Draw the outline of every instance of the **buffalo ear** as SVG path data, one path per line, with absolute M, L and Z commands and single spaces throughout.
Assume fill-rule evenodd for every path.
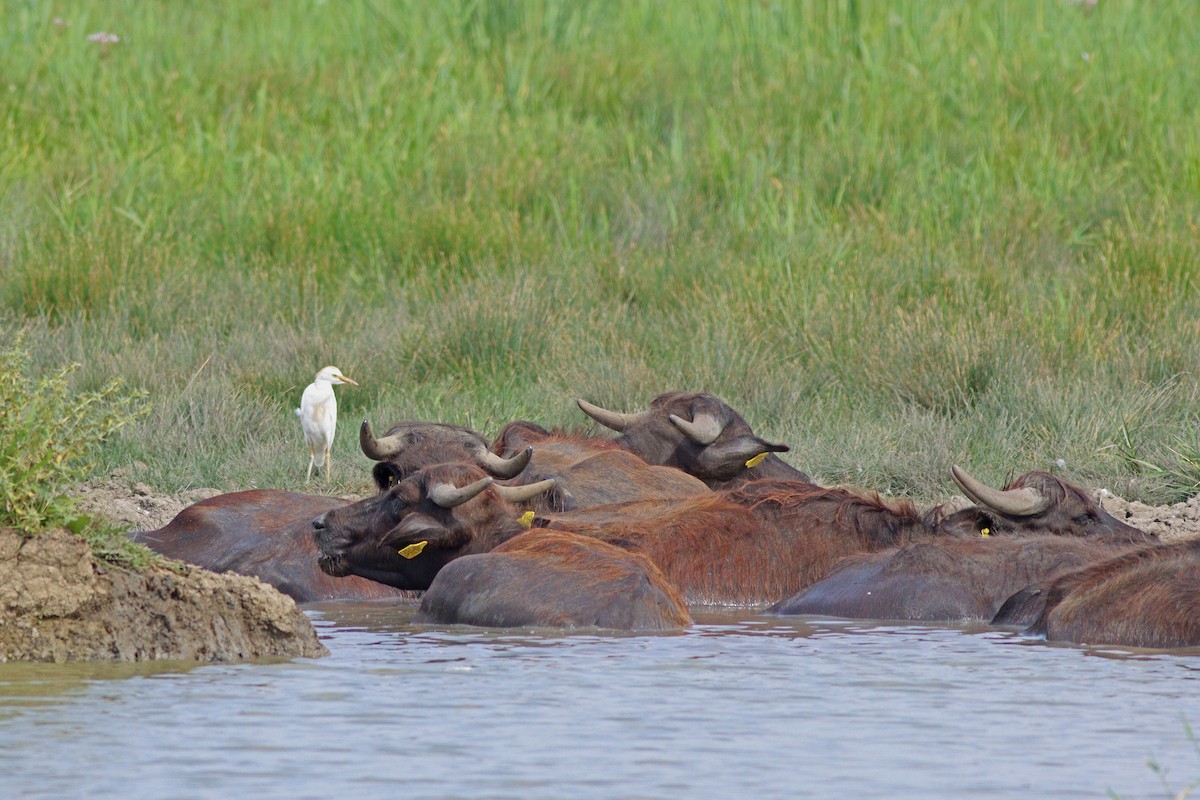
M 996 625 L 1010 625 L 1028 628 L 1038 621 L 1045 609 L 1049 599 L 1045 590 L 1035 585 L 1020 590 L 1008 598 L 994 616 L 989 624 Z
M 426 542 L 431 549 L 452 549 L 463 545 L 470 538 L 465 532 L 452 530 L 431 517 L 421 514 L 411 514 L 384 536 L 382 543 L 384 547 L 397 549 L 420 542 Z
M 939 522 L 937 528 L 938 532 L 945 535 L 976 538 L 990 536 L 998 533 L 995 521 L 990 514 L 976 507 L 971 507 L 948 515 Z
M 742 435 L 723 442 L 706 446 L 699 452 L 698 459 L 704 468 L 715 474 L 730 472 L 736 475 L 746 468 L 746 462 L 765 453 L 786 452 L 790 449 L 788 445 L 772 443 L 752 435 Z
M 399 482 L 402 478 L 401 472 L 395 464 L 388 462 L 377 462 L 372 469 L 372 477 L 377 487 L 380 492 L 386 491 Z
M 790 451 L 790 446 L 783 443 L 777 443 L 768 441 L 757 436 L 750 436 L 749 438 L 756 442 L 763 452 L 777 453 Z

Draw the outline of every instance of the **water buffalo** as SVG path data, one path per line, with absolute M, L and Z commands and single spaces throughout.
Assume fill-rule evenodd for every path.
M 766 613 L 780 615 L 814 614 L 852 618 L 927 621 L 990 621 L 1009 597 L 1031 584 L 1131 549 L 1131 545 L 1113 545 L 1073 536 L 1034 535 L 951 538 L 909 544 L 899 548 L 847 558 L 821 580 L 768 609 Z
M 1149 648 L 1200 647 L 1200 538 L 1158 545 L 1147 545 L 1083 567 L 1014 594 L 993 619 L 994 625 L 1028 625 L 1026 632 L 1044 636 L 1049 640 Z
M 367 599 L 409 597 L 408 593 L 359 577 L 335 578 L 319 569 L 311 524 L 313 518 L 332 509 L 348 505 L 350 501 L 272 490 L 250 490 L 214 496 L 187 507 L 161 529 L 132 533 L 130 537 L 165 556 L 218 572 L 229 572 L 256 577 L 301 602 L 337 599 Z
M 506 459 L 533 450 L 528 466 L 510 483 L 521 485 L 548 479 L 556 481 L 552 490 L 533 499 L 533 509 L 540 511 L 561 511 L 634 500 L 689 496 L 709 492 L 707 484 L 676 468 L 650 465 L 638 456 L 622 448 L 613 440 L 559 432 L 551 432 L 531 422 L 519 421 L 507 424 L 492 445 L 493 452 Z
M 1154 536 L 1117 520 L 1101 508 L 1084 490 L 1050 474 L 1038 471 L 1027 472 L 1014 480 L 1003 490 L 996 490 L 977 480 L 955 465 L 952 469 L 952 477 L 966 495 L 988 511 L 993 518 L 992 533 L 1018 532 L 1057 535 L 1082 536 L 1095 541 L 1107 541 L 1115 544 L 1142 543 L 1157 540 Z
M 339 577 L 353 574 L 403 589 L 427 590 L 436 575 L 448 562 L 465 555 L 489 551 L 526 529 L 512 505 L 552 488 L 552 480 L 515 488 L 499 485 L 478 466 L 460 463 L 444 463 L 422 469 L 376 495 L 353 504 L 332 508 L 311 521 L 310 531 L 320 551 L 317 564 L 327 573 Z
M 691 619 L 681 596 L 649 559 L 594 539 L 561 532 L 533 531 L 517 535 L 489 552 L 463 556 L 442 567 L 423 597 L 416 621 L 496 627 L 591 627 L 643 631 L 676 630 L 690 625 Z
M 360 448 L 367 457 L 377 462 L 372 471 L 373 478 L 380 492 L 398 483 L 419 469 L 436 464 L 452 462 L 475 464 L 497 478 L 512 478 L 522 471 L 530 461 L 532 452 L 528 447 L 503 458 L 491 452 L 488 443 L 481 434 L 464 427 L 440 423 L 416 422 L 401 422 L 390 427 L 385 435 L 377 438 L 368 419 L 364 419 L 360 429 Z
M 945 539 L 914 544 L 848 559 L 822 580 L 768 610 L 775 614 L 818 614 L 857 618 L 923 620 L 990 620 L 1011 595 L 1031 584 L 1124 551 L 1137 544 L 1154 541 L 1157 537 L 1120 522 L 1102 510 L 1083 490 L 1044 472 L 1026 472 L 1003 490 L 993 490 L 956 466 L 951 469 L 956 483 L 981 507 L 974 509 L 982 536 L 960 540 Z
M 607 410 L 581 399 L 577 400 L 580 409 L 598 423 L 623 434 L 615 440 L 622 446 L 652 464 L 675 467 L 697 477 L 714 489 L 733 488 L 751 480 L 772 478 L 808 482 L 810 477 L 786 463 L 775 453 L 789 451 L 788 445 L 770 442 L 755 435 L 743 417 L 721 400 L 709 394 L 682 392 L 671 392 L 656 397 L 647 411 L 627 414 Z

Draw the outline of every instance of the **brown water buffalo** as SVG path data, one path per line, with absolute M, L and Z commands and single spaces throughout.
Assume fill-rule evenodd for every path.
M 1024 590 L 1013 596 L 992 620 L 996 625 L 1029 625 L 1025 632 L 1044 636 L 1049 640 L 1091 644 L 1154 648 L 1200 647 L 1200 538 L 1166 544 L 1148 545 L 1096 562 Z
M 639 631 L 677 630 L 692 623 L 680 593 L 648 558 L 593 539 L 566 533 L 539 530 L 519 534 L 491 551 L 459 557 L 440 570 L 422 599 L 417 621 L 497 627 L 592 627 Z
M 519 421 L 507 424 L 493 443 L 493 452 L 506 459 L 532 450 L 532 457 L 525 469 L 509 483 L 518 486 L 552 478 L 556 484 L 552 490 L 533 499 L 531 507 L 539 511 L 560 511 L 635 500 L 690 496 L 709 492 L 707 484 L 676 468 L 650 465 L 638 456 L 622 448 L 613 440 L 568 433 L 551 432 L 531 422 Z
M 1023 474 L 1002 490 L 996 490 L 975 479 L 959 467 L 953 466 L 951 475 L 967 496 L 989 512 L 995 521 L 991 532 L 998 533 L 1014 532 L 1077 536 L 1114 543 L 1143 543 L 1153 541 L 1157 538 L 1114 518 L 1100 507 L 1084 490 L 1045 472 L 1034 471 Z
M 673 392 L 657 396 L 646 411 L 629 414 L 610 411 L 579 398 L 578 405 L 593 420 L 621 434 L 616 440 L 623 448 L 638 455 L 651 464 L 676 467 L 700 479 L 713 489 L 733 488 L 751 480 L 772 478 L 808 482 L 810 477 L 786 463 L 775 453 L 789 451 L 788 445 L 770 442 L 757 436 L 743 417 L 721 400 L 709 394 Z
M 1010 596 L 1032 583 L 1039 582 L 1131 549 L 1132 545 L 1114 545 L 1074 536 L 1030 536 L 948 537 L 934 541 L 916 542 L 899 548 L 847 558 L 821 580 L 768 609 L 766 613 L 780 615 L 825 615 L 852 618 L 927 621 L 990 621 Z
M 408 597 L 408 593 L 359 577 L 334 578 L 319 569 L 311 524 L 314 517 L 350 503 L 340 499 L 271 490 L 250 490 L 214 496 L 187 507 L 165 526 L 156 530 L 131 533 L 130 537 L 165 556 L 218 572 L 229 572 L 256 577 L 301 602 L 337 599 L 366 599 Z
M 1121 522 L 1102 510 L 1083 490 L 1044 472 L 1026 472 L 1003 490 L 991 489 L 955 465 L 952 476 L 967 495 L 982 507 L 975 509 L 983 536 L 925 542 L 847 559 L 827 577 L 767 610 L 775 614 L 818 614 L 857 618 L 896 619 L 929 621 L 990 620 L 1010 596 L 1027 586 L 1127 550 L 1136 544 L 1155 541 L 1157 537 Z
M 427 590 L 437 573 L 451 561 L 462 556 L 491 550 L 526 529 L 512 504 L 553 488 L 551 480 L 518 488 L 494 484 L 494 478 L 471 464 L 445 463 L 419 470 L 390 488 L 357 503 L 333 508 L 311 520 L 310 532 L 320 551 L 318 565 L 328 574 L 341 577 L 353 574 L 403 589 Z
M 366 456 L 378 462 L 371 472 L 377 487 L 382 491 L 399 482 L 421 468 L 442 463 L 462 463 L 475 464 L 496 478 L 513 478 L 529 464 L 532 453 L 528 448 L 511 454 L 507 459 L 490 452 L 489 444 L 483 436 L 465 427 L 440 423 L 416 422 L 401 422 L 390 427 L 385 435 L 377 438 L 374 434 L 369 419 L 364 419 L 360 429 L 360 447 Z

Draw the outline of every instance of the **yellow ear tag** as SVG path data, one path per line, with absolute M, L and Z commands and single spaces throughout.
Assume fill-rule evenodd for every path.
M 751 458 L 745 462 L 745 468 L 752 468 L 762 463 L 767 457 L 769 453 L 768 452 L 764 452 Z
M 991 533 L 989 528 L 985 527 L 980 529 L 980 533 L 981 537 L 990 537 Z
M 427 544 L 427 541 L 422 541 L 402 548 L 398 551 L 399 555 L 407 559 L 412 559 L 421 553 Z
M 535 511 L 527 511 L 519 517 L 519 522 L 521 526 L 527 529 L 531 528 L 535 517 Z

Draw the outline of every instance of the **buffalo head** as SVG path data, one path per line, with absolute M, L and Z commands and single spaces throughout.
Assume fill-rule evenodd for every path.
M 552 488 L 552 480 L 521 487 L 506 487 L 494 484 L 494 478 L 473 465 L 449 463 L 422 469 L 372 497 L 326 512 L 312 521 L 320 568 L 333 576 L 358 575 L 399 588 L 426 589 L 439 570 L 450 561 L 465 554 L 488 551 L 524 529 L 510 505 Z
M 620 445 L 652 464 L 676 467 L 697 477 L 713 489 L 730 488 L 751 480 L 773 478 L 809 482 L 809 476 L 785 463 L 775 453 L 789 451 L 788 445 L 770 442 L 757 436 L 743 417 L 721 400 L 709 394 L 675 392 L 661 395 L 653 400 L 649 409 L 638 413 L 626 414 L 607 410 L 581 399 L 577 401 L 580 408 L 596 422 L 622 434 L 617 440 Z
M 372 472 L 377 487 L 382 491 L 402 481 L 417 470 L 434 464 L 457 462 L 477 465 L 496 478 L 510 478 L 520 473 L 529 462 L 532 451 L 526 448 L 508 458 L 503 458 L 490 452 L 488 442 L 479 434 L 467 428 L 448 424 L 419 422 L 403 422 L 392 426 L 383 437 L 375 438 L 369 419 L 364 419 L 360 431 L 360 447 L 366 456 L 378 462 Z
M 1105 511 L 1081 489 L 1048 473 L 1035 471 L 1022 474 L 1001 491 L 979 481 L 957 466 L 952 466 L 952 476 L 964 493 L 994 519 L 993 531 L 997 533 L 1023 533 L 1080 536 L 1116 543 L 1135 543 L 1156 541 L 1157 537 L 1119 521 Z

